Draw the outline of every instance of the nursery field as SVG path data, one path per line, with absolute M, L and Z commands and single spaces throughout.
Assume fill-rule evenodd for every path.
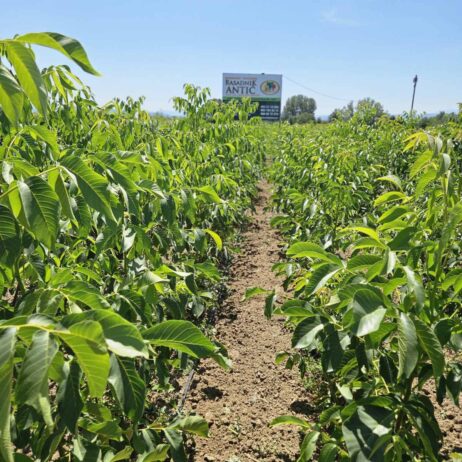
M 54 49 L 88 73 L 97 74 L 79 41 L 57 34 L 38 32 L 0 41 L 0 461 L 175 461 L 433 461 L 462 458 L 462 420 L 458 406 L 462 382 L 462 250 L 462 119 L 421 131 L 415 119 L 357 114 L 350 120 L 318 125 L 267 124 L 247 116 L 253 109 L 249 102 L 223 104 L 210 98 L 209 91 L 188 84 L 173 105 L 184 117 L 168 120 L 151 116 L 142 107 L 143 100 L 117 99 L 100 106 L 86 85 L 64 64 L 39 70 L 32 50 L 39 45 Z

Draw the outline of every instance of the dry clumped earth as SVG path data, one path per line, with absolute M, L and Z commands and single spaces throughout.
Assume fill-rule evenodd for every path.
M 190 462 L 256 462 L 296 461 L 298 455 L 301 436 L 296 427 L 288 426 L 270 428 L 269 424 L 275 417 L 288 414 L 311 420 L 316 419 L 316 411 L 313 404 L 316 400 L 316 389 L 312 393 L 303 387 L 297 369 L 289 370 L 274 362 L 276 353 L 290 348 L 291 334 L 284 328 L 283 319 L 274 318 L 268 322 L 263 313 L 264 300 L 260 297 L 243 300 L 246 289 L 250 287 L 275 288 L 281 299 L 283 294 L 282 281 L 271 270 L 272 265 L 278 262 L 281 242 L 275 230 L 269 225 L 273 213 L 265 209 L 269 205 L 270 185 L 263 180 L 252 221 L 244 234 L 241 252 L 235 257 L 231 270 L 229 285 L 229 295 L 221 307 L 216 326 L 217 339 L 229 348 L 228 352 L 233 362 L 233 371 L 226 372 L 211 360 L 204 361 L 195 375 L 185 407 L 189 411 L 204 416 L 210 424 L 209 438 L 196 438 L 190 450 Z M 453 451 L 462 451 L 462 411 L 447 400 L 440 407 L 434 398 L 434 387 L 426 387 L 425 392 L 435 404 L 435 414 L 441 426 L 445 440 L 441 456 L 446 459 Z
M 297 429 L 289 426 L 270 428 L 268 424 L 278 415 L 291 414 L 306 418 L 310 411 L 309 396 L 302 386 L 297 370 L 286 370 L 283 365 L 274 365 L 275 354 L 288 348 L 291 336 L 284 328 L 282 319 L 267 320 L 263 313 L 263 302 L 261 297 L 241 301 L 246 289 L 255 286 L 271 289 L 275 288 L 282 294 L 281 281 L 271 272 L 271 267 L 278 259 L 280 241 L 276 233 L 270 226 L 271 213 L 265 210 L 270 195 L 268 183 L 263 182 L 252 223 L 244 233 L 242 250 L 234 259 L 230 277 L 230 295 L 222 307 L 216 327 L 218 340 L 229 348 L 228 352 L 233 362 L 232 372 L 224 371 L 212 361 L 205 361 L 195 377 L 187 406 L 191 410 L 205 417 L 211 423 L 209 439 L 197 438 L 191 460 L 196 461 L 244 462 L 251 461 L 295 461 L 299 449 L 300 439 Z

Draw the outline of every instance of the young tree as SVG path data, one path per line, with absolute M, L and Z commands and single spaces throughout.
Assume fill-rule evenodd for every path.
M 291 97 L 287 100 L 283 110 L 282 116 L 282 120 L 289 121 L 291 124 L 296 123 L 305 123 L 310 122 L 315 120 L 316 102 L 314 99 L 303 95 L 296 95 Z

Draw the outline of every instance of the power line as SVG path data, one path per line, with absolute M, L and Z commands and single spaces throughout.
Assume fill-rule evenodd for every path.
M 293 83 L 309 91 L 325 97 L 341 101 L 353 101 L 350 99 L 339 97 L 334 96 L 323 93 L 306 86 L 307 85 L 301 84 L 302 83 L 296 81 L 285 75 L 284 74 L 283 78 L 288 80 Z

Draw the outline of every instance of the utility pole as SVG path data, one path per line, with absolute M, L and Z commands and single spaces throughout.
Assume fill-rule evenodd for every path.
M 417 81 L 418 83 L 418 77 L 416 74 L 413 80 L 413 93 L 411 107 L 410 113 L 410 117 L 412 117 L 414 105 L 415 96 Z

